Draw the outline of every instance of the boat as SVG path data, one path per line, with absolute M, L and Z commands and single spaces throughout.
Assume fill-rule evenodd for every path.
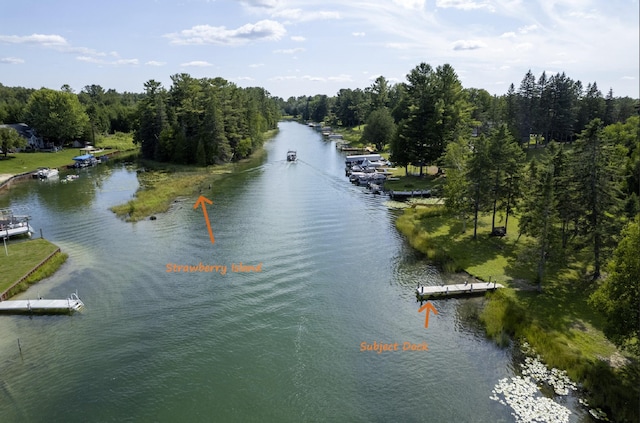
M 75 174 L 70 174 L 61 180 L 61 182 L 68 182 L 73 181 L 79 178 L 79 176 Z
M 0 237 L 7 238 L 14 236 L 24 235 L 29 236 L 34 232 L 33 228 L 28 223 L 29 216 L 17 216 L 9 209 L 0 209 Z
M 39 168 L 37 172 L 33 175 L 35 179 L 36 178 L 43 179 L 48 179 L 53 178 L 59 175 L 59 173 L 58 169 L 52 168 L 54 169 L 48 168 Z
M 77 156 L 73 158 L 75 162 L 73 166 L 75 168 L 83 168 L 96 165 L 99 161 L 91 154 L 84 154 L 86 155 Z
M 296 151 L 290 150 L 287 153 L 287 161 L 289 162 L 293 162 L 297 160 L 297 155 Z

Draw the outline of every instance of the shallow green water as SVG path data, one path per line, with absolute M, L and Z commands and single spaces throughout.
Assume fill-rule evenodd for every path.
M 171 210 L 154 220 L 129 224 L 116 219 L 107 207 L 127 201 L 138 186 L 135 169 L 123 165 L 103 166 L 80 172 L 80 179 L 68 184 L 31 181 L 17 185 L 0 198 L 0 207 L 26 207 L 32 217 L 32 225 L 69 254 L 69 260 L 55 276 L 36 285 L 22 297 L 64 297 L 77 289 L 87 308 L 75 316 L 0 316 L 0 422 L 88 421 L 353 422 L 481 422 L 514 421 L 508 408 L 488 398 L 497 380 L 514 374 L 511 353 L 493 346 L 465 318 L 471 300 L 435 301 L 439 315 L 431 315 L 427 330 L 412 291 L 418 282 L 439 283 L 441 276 L 409 248 L 394 227 L 394 211 L 386 209 L 381 198 L 351 185 L 343 174 L 344 157 L 310 128 L 293 123 L 281 123 L 279 136 L 267 144 L 265 161 L 202 192 L 214 202 L 207 208 L 216 242 L 211 244 L 201 210 L 192 208 L 196 197 L 179 199 Z M 227 265 L 226 272 L 167 272 L 168 267 Z M 361 343 L 399 343 L 398 351 L 361 351 Z M 232 264 L 259 265 L 260 272 L 232 272 Z M 428 351 L 402 351 L 404 343 L 428 345 Z M 288 148 L 298 150 L 298 163 L 284 161 Z

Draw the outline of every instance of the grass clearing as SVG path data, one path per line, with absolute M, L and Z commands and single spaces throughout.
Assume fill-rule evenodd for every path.
M 66 148 L 61 151 L 55 152 L 31 152 L 9 153 L 6 158 L 0 154 L 0 174 L 19 174 L 34 171 L 41 167 L 60 168 L 74 163 L 73 158 L 81 154 L 78 148 Z M 104 152 L 108 153 L 115 150 L 120 151 L 136 151 L 140 148 L 133 143 L 133 135 L 126 133 L 118 133 L 108 136 L 97 136 L 97 148 L 110 149 Z
M 3 250 L 0 256 L 0 275 L 2 275 L 0 282 L 0 293 L 6 290 L 18 280 L 24 276 L 43 260 L 59 248 L 45 239 L 35 239 L 23 241 L 13 241 L 7 242 L 7 246 L 8 256 Z M 58 253 L 48 262 L 26 280 L 11 291 L 10 294 L 13 295 L 24 290 L 30 285 L 54 273 L 57 268 L 66 260 L 67 255 L 63 253 Z
M 96 142 L 96 148 L 100 148 L 116 150 L 123 152 L 125 151 L 138 150 L 139 146 L 133 142 L 133 134 L 129 133 L 115 132 L 117 133 L 106 135 L 101 135 L 97 137 Z
M 34 171 L 41 167 L 57 168 L 73 164 L 73 157 L 79 156 L 78 149 L 66 149 L 56 152 L 10 153 L 5 159 L 3 155 L 0 158 L 0 174 L 19 174 Z

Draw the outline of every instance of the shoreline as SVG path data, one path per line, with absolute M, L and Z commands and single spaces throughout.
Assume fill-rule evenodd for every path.
M 42 238 L 36 238 L 14 243 L 7 244 L 10 252 L 9 256 L 4 255 L 0 257 L 0 273 L 7 275 L 11 283 L 3 284 L 0 294 L 0 301 L 7 300 L 16 295 L 25 291 L 32 285 L 47 277 L 52 275 L 66 262 L 67 254 L 62 252 L 60 247 L 49 241 Z M 11 269 L 16 269 L 16 261 L 19 261 L 19 269 L 12 272 Z
M 526 342 L 534 348 L 547 366 L 567 371 L 570 378 L 584 388 L 591 408 L 603 408 L 612 419 L 623 421 L 631 416 L 635 418 L 638 408 L 633 406 L 639 395 L 636 381 L 624 373 L 638 366 L 637 361 L 623 357 L 623 353 L 604 337 L 598 317 L 587 309 L 580 274 L 576 274 L 575 281 L 546 281 L 545 292 L 539 293 L 526 277 L 515 272 L 510 260 L 517 260 L 520 249 L 526 245 L 526 240 L 520 240 L 519 246 L 509 237 L 499 240 L 489 238 L 486 226 L 479 227 L 478 240 L 471 240 L 469 234 L 458 234 L 459 222 L 447 214 L 443 207 L 438 213 L 427 207 L 420 209 L 407 209 L 396 218 L 396 227 L 415 250 L 419 251 L 446 273 L 447 279 L 460 280 L 471 278 L 486 281 L 489 277 L 507 286 L 503 289 L 487 294 L 475 317 L 487 336 L 503 348 L 514 342 Z M 572 292 L 560 294 L 559 286 Z M 509 226 L 518 224 L 510 219 Z
M 119 218 L 128 222 L 134 222 L 146 219 L 155 220 L 157 214 L 166 213 L 177 198 L 199 194 L 205 195 L 212 188 L 213 184 L 222 180 L 228 176 L 236 173 L 254 165 L 264 158 L 266 151 L 262 145 L 248 157 L 239 161 L 204 167 L 200 167 L 192 165 L 183 165 L 145 160 L 140 162 L 144 167 L 145 163 L 150 169 L 140 169 L 138 174 L 140 179 L 144 179 L 144 187 L 139 187 L 130 201 L 114 206 L 109 209 Z M 277 134 L 277 130 L 267 132 L 265 144 Z

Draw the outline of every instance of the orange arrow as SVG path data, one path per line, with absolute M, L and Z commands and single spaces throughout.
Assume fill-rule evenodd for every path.
M 201 195 L 200 195 L 194 205 L 194 209 L 196 209 L 201 204 L 202 208 L 207 227 L 210 239 L 212 244 L 216 243 L 214 237 L 206 208 L 206 204 L 205 203 L 209 204 L 213 204 L 212 201 L 205 197 Z
M 435 307 L 431 302 L 427 302 L 426 304 L 420 307 L 418 311 L 419 313 L 425 310 L 426 310 L 425 324 L 425 328 L 428 328 L 429 318 L 430 311 L 433 311 L 434 315 L 437 315 L 438 313 Z

